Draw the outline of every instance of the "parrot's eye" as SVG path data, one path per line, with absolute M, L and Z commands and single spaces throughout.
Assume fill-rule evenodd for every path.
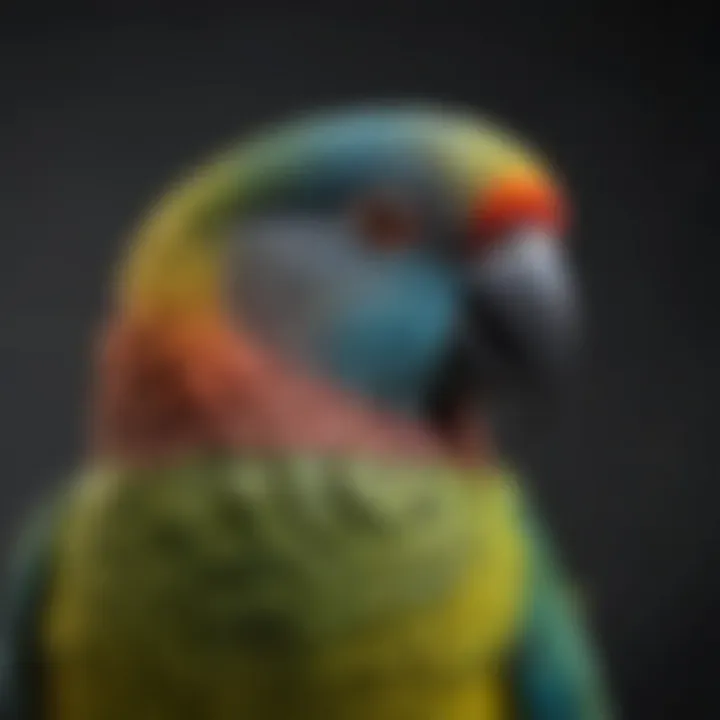
M 412 245 L 417 239 L 420 232 L 420 219 L 416 210 L 408 201 L 403 198 L 396 197 L 390 193 L 377 193 L 363 198 L 355 204 L 352 210 L 354 219 L 362 236 L 370 246 L 380 249 L 395 249 Z

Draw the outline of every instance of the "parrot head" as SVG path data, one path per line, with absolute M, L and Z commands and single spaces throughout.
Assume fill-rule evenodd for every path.
M 342 111 L 300 122 L 268 134 L 226 156 L 162 204 L 139 237 L 124 270 L 121 317 L 156 316 L 169 328 L 177 317 L 217 316 L 239 336 L 296 370 L 387 414 L 429 427 L 444 437 L 472 424 L 494 402 L 512 397 L 551 397 L 573 354 L 577 336 L 576 295 L 564 237 L 565 213 L 558 185 L 543 165 L 498 129 L 478 120 L 434 110 L 404 108 Z

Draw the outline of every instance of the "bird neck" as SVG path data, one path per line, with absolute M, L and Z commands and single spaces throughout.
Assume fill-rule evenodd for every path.
M 447 448 L 428 428 L 367 407 L 359 400 L 333 390 L 314 379 L 291 372 L 244 333 L 237 331 L 222 318 L 211 314 L 179 319 L 167 316 L 145 319 L 119 316 L 102 333 L 97 361 L 96 381 L 92 398 L 91 451 L 96 455 L 127 460 L 162 460 L 197 451 L 226 450 L 230 451 L 263 449 L 320 453 L 337 452 L 417 458 L 437 458 L 447 454 Z

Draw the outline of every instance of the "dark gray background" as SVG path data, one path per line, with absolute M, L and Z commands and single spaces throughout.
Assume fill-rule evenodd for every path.
M 549 151 L 567 175 L 576 205 L 576 243 L 593 321 L 587 366 L 568 418 L 550 449 L 531 458 L 543 504 L 576 570 L 590 592 L 614 684 L 628 718 L 713 718 L 711 667 L 720 636 L 716 606 L 720 597 L 715 564 L 719 530 L 717 472 L 711 472 L 710 430 L 715 420 L 710 377 L 719 357 L 711 299 L 715 269 L 711 246 L 718 233 L 711 210 L 717 113 L 707 99 L 717 82 L 706 17 L 680 13 L 641 16 L 539 3 L 463 12 L 396 10 L 379 15 L 336 7 L 311 11 L 247 10 L 234 15 L 211 3 L 180 15 L 108 1 L 103 10 L 62 6 L 48 12 L 26 5 L 0 19 L 0 368 L 1 543 L 5 549 L 21 510 L 75 461 L 79 451 L 88 348 L 93 328 L 102 312 L 110 266 L 118 251 L 120 236 L 178 171 L 243 130 L 299 109 L 369 97 L 430 98 L 470 104 L 510 121 Z

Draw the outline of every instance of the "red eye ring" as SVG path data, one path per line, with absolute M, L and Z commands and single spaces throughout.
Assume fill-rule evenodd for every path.
M 483 190 L 471 213 L 471 224 L 469 248 L 471 252 L 481 251 L 497 242 L 514 228 L 523 225 L 531 225 L 546 229 L 561 236 L 566 230 L 568 224 L 567 211 L 562 193 L 554 182 L 540 174 L 527 172 L 516 172 L 491 181 L 490 185 Z

